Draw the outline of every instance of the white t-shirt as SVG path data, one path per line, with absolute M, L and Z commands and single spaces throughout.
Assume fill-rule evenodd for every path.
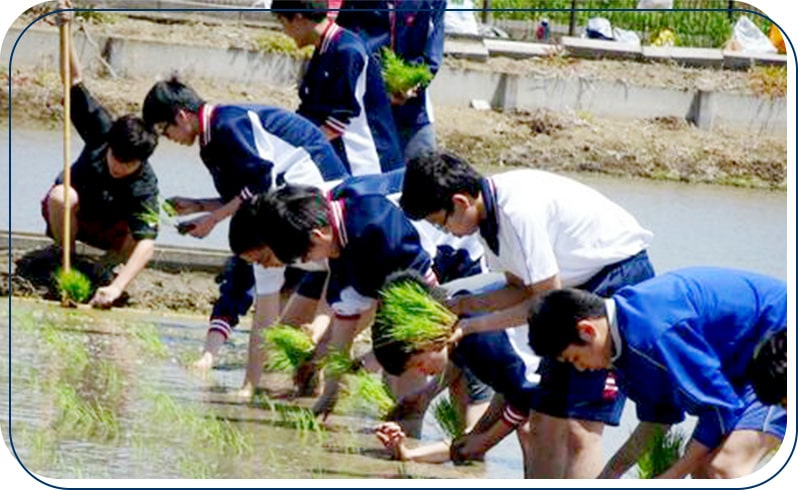
M 495 175 L 490 178 L 495 185 L 499 251 L 498 257 L 485 245 L 489 269 L 511 272 L 523 280 L 525 285 L 530 285 L 559 274 L 564 287 L 573 287 L 585 282 L 607 265 L 629 258 L 648 247 L 653 236 L 651 232 L 641 227 L 632 215 L 597 191 L 574 180 L 544 171 L 525 169 Z

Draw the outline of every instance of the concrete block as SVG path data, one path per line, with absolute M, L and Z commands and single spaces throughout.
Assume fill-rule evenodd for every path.
M 562 37 L 561 44 L 570 55 L 578 57 L 600 59 L 598 58 L 615 59 L 627 59 L 638 60 L 642 58 L 642 50 L 640 46 L 632 44 L 627 44 L 611 41 L 584 38 L 570 37 Z
M 447 37 L 444 44 L 444 54 L 450 56 L 484 62 L 489 58 L 489 53 L 484 43 L 481 39 L 467 38 L 463 38 L 459 37 L 455 38 Z
M 724 60 L 723 67 L 733 69 L 747 69 L 753 66 L 759 65 L 770 66 L 786 66 L 787 62 L 787 54 L 781 54 L 753 53 L 727 50 L 723 50 L 722 53 Z
M 652 46 L 644 46 L 642 49 L 643 58 L 647 61 L 672 61 L 687 66 L 706 68 L 714 68 L 721 67 L 724 59 L 720 49 L 680 47 Z
M 558 53 L 563 51 L 562 47 L 554 44 L 533 43 L 485 38 L 484 43 L 491 56 L 502 56 L 521 59 L 538 56 L 547 56 Z

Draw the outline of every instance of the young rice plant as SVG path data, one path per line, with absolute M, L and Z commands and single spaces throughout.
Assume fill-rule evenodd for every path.
M 279 371 L 292 371 L 311 359 L 315 346 L 310 336 L 301 330 L 287 325 L 275 325 L 265 330 L 263 336 L 268 356 L 268 369 Z
M 386 286 L 380 292 L 382 303 L 375 320 L 387 326 L 389 341 L 402 342 L 416 349 L 438 342 L 445 341 L 451 334 L 452 328 L 457 320 L 457 316 L 436 300 L 420 285 L 412 281 L 403 281 Z
M 92 290 L 91 280 L 86 275 L 75 269 L 64 270 L 60 268 L 56 273 L 56 286 L 62 298 L 69 299 L 77 303 L 84 303 L 90 298 Z
M 391 50 L 387 48 L 383 48 L 381 57 L 383 77 L 386 89 L 391 94 L 404 94 L 417 87 L 425 87 L 432 81 L 433 76 L 427 64 L 411 64 L 407 63 L 398 56 Z
M 685 438 L 684 434 L 676 430 L 668 432 L 661 430 L 657 430 L 646 451 L 637 462 L 638 468 L 638 478 L 643 479 L 651 479 L 662 473 L 669 468 L 681 457 L 682 449 Z

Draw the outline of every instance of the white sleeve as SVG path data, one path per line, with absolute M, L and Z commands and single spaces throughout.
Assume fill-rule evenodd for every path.
M 285 280 L 284 275 L 285 271 L 285 267 L 264 267 L 258 264 L 254 264 L 253 268 L 255 279 L 255 285 L 256 295 L 259 296 L 274 294 L 279 292 L 283 285 Z

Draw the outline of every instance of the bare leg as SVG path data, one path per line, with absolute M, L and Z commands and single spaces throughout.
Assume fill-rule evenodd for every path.
M 245 379 L 242 387 L 238 393 L 239 397 L 246 398 L 251 398 L 258 385 L 266 359 L 263 347 L 263 334 L 266 328 L 275 323 L 279 316 L 279 309 L 280 297 L 278 293 L 256 296 L 255 311 L 249 340 L 248 357 Z
M 214 360 L 220 349 L 226 340 L 225 336 L 221 332 L 214 330 L 209 330 L 207 333 L 205 345 L 201 357 L 191 365 L 193 368 L 201 371 L 208 371 L 213 365 Z
M 767 433 L 751 430 L 739 430 L 731 433 L 720 446 L 710 456 L 708 466 L 705 473 L 706 478 L 737 478 L 745 476 L 753 472 L 759 462 L 771 451 L 779 446 L 780 442 L 777 438 Z
M 562 478 L 565 472 L 567 449 L 567 420 L 553 417 L 537 412 L 532 412 L 530 419 L 531 425 L 531 446 L 533 450 L 531 455 L 530 468 L 533 478 Z
M 567 423 L 568 427 L 568 443 L 564 478 L 574 479 L 597 478 L 601 472 L 603 465 L 601 439 L 604 426 L 602 422 L 568 419 Z
M 49 193 L 47 200 L 48 224 L 54 240 L 57 245 L 63 246 L 63 237 L 64 233 L 63 220 L 63 215 L 65 206 L 64 201 L 64 185 L 55 185 Z M 70 231 L 71 249 L 74 250 L 74 242 L 78 232 L 78 225 L 77 214 L 79 207 L 79 198 L 77 192 L 73 189 L 69 189 L 69 203 L 68 205 L 70 217 Z

